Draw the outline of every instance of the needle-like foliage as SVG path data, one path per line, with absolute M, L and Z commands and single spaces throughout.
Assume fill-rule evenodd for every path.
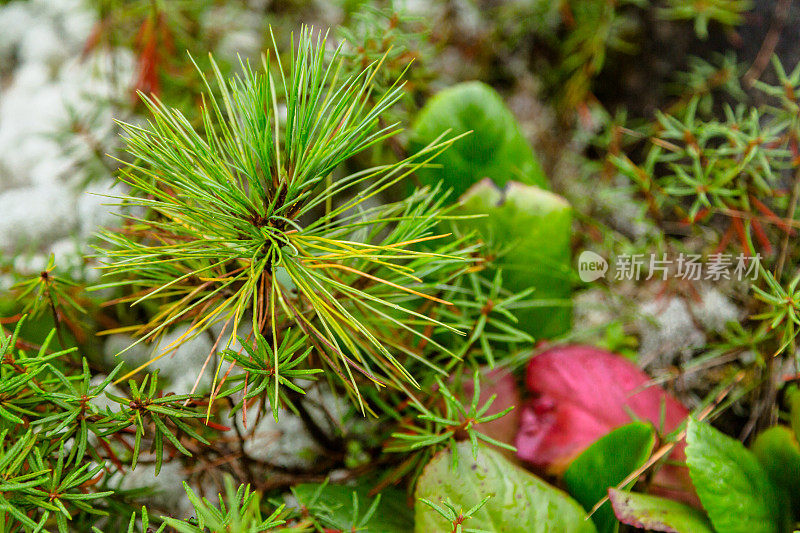
M 273 399 L 277 397 L 286 405 L 293 407 L 291 400 L 285 390 L 275 390 L 276 385 L 281 385 L 300 394 L 306 393 L 292 381 L 292 379 L 314 379 L 314 375 L 323 371 L 319 369 L 297 368 L 307 357 L 313 348 L 307 347 L 303 353 L 297 354 L 300 349 L 307 344 L 307 337 L 293 338 L 291 331 L 287 331 L 277 354 L 273 353 L 273 348 L 263 335 L 256 334 L 255 347 L 251 347 L 244 339 L 240 339 L 245 351 L 241 353 L 234 350 L 225 350 L 223 354 L 225 359 L 232 362 L 244 371 L 243 380 L 231 389 L 225 395 L 244 390 L 241 401 L 235 406 L 234 411 L 242 409 L 245 403 L 252 398 L 261 397 L 266 392 L 268 398 Z M 278 420 L 278 402 L 272 401 L 272 409 L 275 420 Z M 277 367 L 273 366 L 274 360 L 278 363 Z M 277 383 L 273 378 L 278 375 Z
M 442 381 L 437 378 L 436 387 L 443 401 L 434 410 L 418 404 L 412 406 L 418 411 L 416 425 L 405 424 L 404 431 L 393 433 L 394 442 L 386 446 L 388 452 L 410 452 L 422 449 L 427 449 L 432 452 L 445 444 L 455 446 L 457 441 L 468 440 L 472 443 L 473 456 L 477 457 L 479 440 L 501 448 L 515 451 L 514 447 L 494 439 L 478 430 L 476 426 L 498 419 L 512 411 L 514 407 L 509 407 L 499 412 L 487 414 L 498 395 L 491 395 L 481 406 L 479 373 L 476 371 L 473 376 L 473 394 L 468 406 L 457 398 Z M 453 453 L 453 464 L 456 464 L 457 456 Z
M 434 232 L 443 214 L 444 196 L 440 191 L 421 190 L 400 202 L 378 205 L 377 196 L 435 157 L 454 140 L 438 141 L 405 160 L 347 174 L 339 170 L 346 161 L 398 132 L 397 124 L 385 125 L 379 117 L 403 96 L 403 85 L 398 81 L 381 94 L 373 93 L 373 81 L 380 59 L 359 74 L 343 78 L 338 48 L 328 60 L 326 38 L 305 27 L 291 52 L 290 71 L 285 74 L 279 57 L 263 56 L 263 73 L 242 63 L 240 76 L 226 81 L 212 59 L 215 87 L 208 81 L 201 114 L 203 129 L 197 130 L 181 112 L 167 107 L 157 99 L 142 96 L 152 116 L 146 126 L 122 123 L 129 153 L 135 158 L 119 176 L 130 188 L 130 195 L 119 198 L 127 212 L 124 227 L 102 233 L 108 247 L 100 252 L 109 259 L 105 267 L 116 279 L 100 287 L 129 287 L 126 303 L 155 302 L 159 306 L 147 323 L 135 329 L 141 340 L 152 340 L 180 321 L 192 321 L 187 333 L 154 357 L 159 358 L 215 324 L 223 323 L 217 342 L 224 349 L 242 331 L 249 343 L 255 343 L 254 333 L 263 335 L 277 358 L 282 334 L 292 323 L 305 333 L 320 359 L 342 379 L 357 398 L 356 373 L 378 384 L 416 382 L 380 337 L 385 333 L 366 324 L 376 318 L 396 329 L 417 332 L 422 325 L 445 326 L 415 309 L 424 301 L 447 305 L 416 272 L 433 270 L 462 256 L 457 248 L 436 249 L 443 235 Z M 275 371 L 274 399 L 277 404 L 280 375 Z
M 34 352 L 19 348 L 24 342 L 20 335 L 25 320 L 21 319 L 10 336 L 0 328 L 0 441 L 0 523 L 2 531 L 70 531 L 85 530 L 68 524 L 77 516 L 90 522 L 108 513 L 115 490 L 104 480 L 114 467 L 123 472 L 123 460 L 134 468 L 145 442 L 155 451 L 156 470 L 160 469 L 164 454 L 176 452 L 192 455 L 179 441 L 185 434 L 204 443 L 209 443 L 197 431 L 202 431 L 197 420 L 204 414 L 184 405 L 190 396 L 165 395 L 159 390 L 155 375 L 148 376 L 139 387 L 132 383 L 130 393 L 111 394 L 107 389 L 121 368 L 121 364 L 100 382 L 93 382 L 89 365 L 84 358 L 76 371 L 64 366 L 75 354 L 75 349 L 51 351 L 50 346 L 55 336 L 54 329 Z M 189 427 L 195 418 L 195 428 Z
M 457 507 L 447 498 L 441 500 L 439 505 L 429 500 L 421 499 L 422 503 L 433 509 L 444 518 L 452 523 L 453 527 L 453 533 L 486 533 L 485 530 L 464 527 L 463 523 L 468 520 L 490 500 L 491 496 L 486 496 L 476 505 L 465 512 L 463 509 Z

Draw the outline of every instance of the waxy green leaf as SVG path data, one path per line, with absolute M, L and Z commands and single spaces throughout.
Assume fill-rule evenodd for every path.
M 412 152 L 420 150 L 448 131 L 450 136 L 471 132 L 434 160 L 434 165 L 416 171 L 417 175 L 424 184 L 436 185 L 441 181 L 445 189 L 452 188 L 455 199 L 481 179 L 488 177 L 501 186 L 512 180 L 549 189 L 547 180 L 529 144 L 522 133 L 519 124 L 496 91 L 483 83 L 474 81 L 457 85 L 439 92 L 423 108 L 413 126 L 413 136 L 410 143 Z
M 800 516 L 800 446 L 794 433 L 791 429 L 784 426 L 776 426 L 761 432 L 753 443 L 752 451 L 775 485 L 785 493 L 790 498 L 792 507 L 796 516 Z
M 653 427 L 649 424 L 641 422 L 635 422 L 616 429 L 594 442 L 570 464 L 564 475 L 564 482 L 569 493 L 589 512 L 596 503 L 605 497 L 609 488 L 615 487 L 631 473 L 646 462 L 655 444 L 655 435 Z M 618 531 L 618 522 L 609 503 L 607 501 L 591 516 L 600 533 L 612 533 Z
M 570 243 L 572 218 L 570 205 L 562 197 L 537 187 L 511 181 L 502 190 L 488 178 L 473 186 L 461 199 L 456 214 L 463 215 L 489 215 L 483 217 L 460 220 L 457 225 L 465 232 L 475 230 L 480 238 L 488 245 L 488 255 L 497 257 L 492 263 L 503 272 L 503 287 L 513 292 L 520 292 L 533 287 L 533 293 L 512 311 L 519 321 L 518 327 L 537 339 L 554 337 L 569 330 L 571 323 L 571 258 Z
M 686 455 L 691 477 L 699 497 L 717 531 L 728 533 L 777 533 L 785 531 L 788 523 L 787 508 L 784 495 L 777 489 L 754 455 L 738 441 L 723 434 L 709 425 L 690 419 L 688 423 Z

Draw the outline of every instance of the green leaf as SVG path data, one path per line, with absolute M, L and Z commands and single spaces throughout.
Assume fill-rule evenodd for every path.
M 519 321 L 518 328 L 538 339 L 557 336 L 569 330 L 571 323 L 570 295 L 571 291 L 570 239 L 572 218 L 570 205 L 560 196 L 536 187 L 514 182 L 508 183 L 503 191 L 487 178 L 473 187 L 461 198 L 456 215 L 489 215 L 484 217 L 459 220 L 457 225 L 465 232 L 475 230 L 484 242 L 488 243 L 491 255 L 496 255 L 495 265 L 503 271 L 503 287 L 515 293 L 533 287 L 533 293 L 512 312 Z M 555 300 L 546 305 L 541 305 L 544 300 Z
M 376 509 L 365 523 L 354 524 L 354 493 L 357 500 L 359 516 L 363 516 L 374 503 L 375 497 L 369 496 L 370 488 L 367 484 L 351 486 L 328 484 L 305 483 L 295 486 L 292 490 L 299 503 L 311 510 L 315 515 L 324 519 L 326 525 L 348 531 L 355 526 L 360 526 L 361 530 L 379 533 L 406 533 L 414 528 L 411 510 L 406 504 L 406 493 L 394 489 L 386 489 L 381 492 L 381 497 Z
M 752 451 L 768 474 L 774 484 L 778 487 L 790 498 L 792 507 L 796 516 L 800 516 L 800 446 L 794 432 L 785 426 L 775 426 L 760 433 L 753 444 Z
M 415 508 L 416 533 L 451 531 L 452 527 L 439 513 L 419 500 L 424 499 L 436 504 L 447 498 L 456 507 L 465 510 L 473 508 L 487 496 L 492 497 L 463 524 L 465 528 L 492 531 L 498 533 L 541 533 L 557 531 L 561 533 L 594 533 L 596 529 L 579 504 L 563 492 L 549 485 L 540 479 L 506 460 L 501 454 L 480 444 L 477 459 L 473 459 L 472 448 L 469 442 L 465 441 L 458 444 L 453 451 L 448 449 L 436 455 L 425 468 L 418 481 L 415 494 L 417 501 Z M 458 459 L 453 469 L 452 453 L 457 454 Z
M 619 521 L 635 527 L 649 530 L 676 533 L 714 533 L 714 530 L 706 517 L 702 512 L 687 505 L 664 498 L 614 489 L 612 487 L 609 491 L 610 502 Z
M 787 388 L 786 397 L 788 401 L 790 410 L 790 424 L 795 434 L 796 438 L 800 440 L 800 390 L 796 385 L 792 385 Z
M 705 424 L 690 419 L 688 425 L 686 455 L 691 477 L 701 501 L 717 531 L 728 533 L 778 533 L 786 530 L 787 518 L 787 506 L 783 496 L 773 484 L 753 453 L 749 451 L 738 441 Z
M 564 475 L 564 482 L 568 492 L 589 512 L 598 501 L 605 497 L 609 488 L 615 487 L 631 473 L 647 461 L 655 443 L 655 435 L 651 424 L 635 422 L 616 429 L 594 442 L 570 464 Z M 616 532 L 619 525 L 609 502 L 606 502 L 591 516 L 600 533 Z
M 445 189 L 452 188 L 455 199 L 481 179 L 488 177 L 501 186 L 512 180 L 549 189 L 547 180 L 532 150 L 513 115 L 495 90 L 480 82 L 474 81 L 456 85 L 437 94 L 423 108 L 413 126 L 413 134 L 410 144 L 412 153 L 420 150 L 450 130 L 449 136 L 470 132 L 432 162 L 437 166 L 418 170 L 417 174 L 422 183 L 433 185 L 442 182 Z

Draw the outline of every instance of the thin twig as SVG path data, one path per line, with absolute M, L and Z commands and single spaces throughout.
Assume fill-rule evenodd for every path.
M 788 225 L 793 224 L 797 205 L 800 194 L 800 169 L 799 167 L 795 174 L 791 198 L 786 220 Z M 776 265 L 775 274 L 775 279 L 779 281 L 781 278 L 786 259 L 788 254 L 790 233 L 785 231 L 782 242 L 780 254 Z
M 757 55 L 752 65 L 744 75 L 743 80 L 747 86 L 752 85 L 762 74 L 774 52 L 784 26 L 787 20 L 791 4 L 790 0 L 779 0 L 774 10 L 774 17 L 772 23 Z

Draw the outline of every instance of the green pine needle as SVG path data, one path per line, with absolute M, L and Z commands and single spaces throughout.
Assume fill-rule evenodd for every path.
M 343 175 L 338 171 L 344 162 L 400 131 L 396 124 L 383 125 L 379 117 L 403 96 L 403 83 L 397 82 L 380 95 L 373 94 L 373 79 L 382 59 L 357 75 L 341 79 L 340 46 L 328 61 L 325 38 L 305 27 L 291 56 L 291 72 L 286 76 L 277 56 L 277 75 L 271 69 L 269 56 L 263 57 L 263 73 L 242 62 L 242 74 L 227 81 L 211 58 L 218 98 L 208 80 L 201 114 L 204 130 L 196 130 L 180 111 L 168 108 L 156 98 L 141 95 L 152 116 L 145 127 L 122 123 L 128 150 L 135 160 L 122 170 L 120 179 L 130 187 L 130 195 L 119 198 L 126 212 L 123 228 L 103 231 L 105 270 L 116 279 L 95 288 L 128 287 L 130 291 L 121 301 L 136 304 L 150 300 L 159 306 L 148 322 L 135 329 L 141 341 L 152 340 L 180 321 L 192 321 L 187 333 L 149 361 L 158 359 L 217 323 L 224 323 L 217 342 L 230 327 L 229 338 L 234 340 L 248 321 L 247 342 L 255 342 L 252 331 L 269 339 L 276 355 L 283 331 L 293 324 L 300 328 L 325 362 L 360 400 L 354 370 L 378 385 L 416 381 L 368 323 L 380 314 L 397 327 L 419 331 L 426 326 L 447 327 L 429 314 L 417 312 L 421 302 L 451 305 L 429 293 L 433 285 L 415 274 L 464 257 L 462 250 L 437 243 L 446 236 L 435 231 L 444 212 L 442 191 L 421 190 L 396 203 L 367 207 L 377 196 L 438 155 L 456 139 L 439 140 L 414 155 L 399 162 Z M 218 391 L 220 368 L 214 384 Z

